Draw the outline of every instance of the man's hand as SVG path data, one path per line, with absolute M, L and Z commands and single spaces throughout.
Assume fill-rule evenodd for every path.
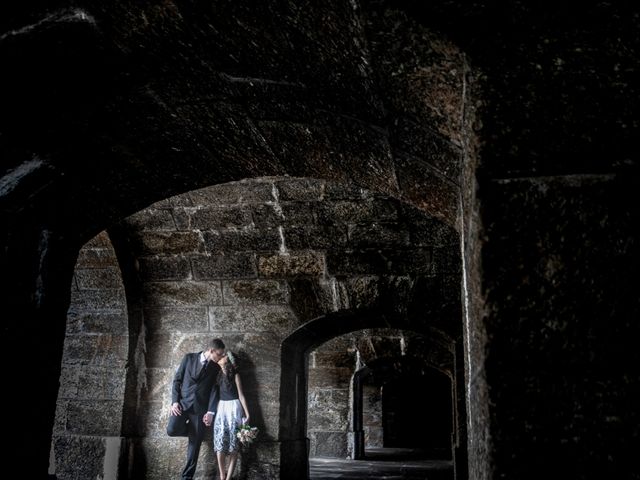
M 179 416 L 182 414 L 182 410 L 180 405 L 179 402 L 176 402 L 171 405 L 171 410 L 170 408 L 171 415 L 175 416 Z
M 211 426 L 213 418 L 213 415 L 210 413 L 206 413 L 203 417 L 203 422 L 207 427 Z

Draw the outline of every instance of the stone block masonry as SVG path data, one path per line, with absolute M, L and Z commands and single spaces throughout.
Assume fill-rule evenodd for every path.
M 406 310 L 402 305 L 418 278 L 431 278 L 439 271 L 448 271 L 458 251 L 453 230 L 396 201 L 360 189 L 313 179 L 266 178 L 204 188 L 159 202 L 125 220 L 122 226 L 138 281 L 139 298 L 127 298 L 130 304 L 139 305 L 144 363 L 136 385 L 126 391 L 140 391 L 138 399 L 125 399 L 135 404 L 138 441 L 133 442 L 132 471 L 147 468 L 146 479 L 174 477 L 182 466 L 184 445 L 167 437 L 164 430 L 174 371 L 185 353 L 202 350 L 211 337 L 221 337 L 239 358 L 253 424 L 261 428 L 261 441 L 255 446 L 260 465 L 251 465 L 252 473 L 278 468 L 278 460 L 269 453 L 280 432 L 280 392 L 281 342 L 309 320 L 346 309 L 376 308 L 380 302 L 394 316 Z M 128 356 L 125 298 L 117 262 L 103 251 L 89 246 L 82 250 L 76 274 L 77 293 L 69 317 L 68 347 L 65 357 L 70 368 L 93 368 L 90 372 L 65 370 L 65 399 L 60 404 L 60 424 L 78 434 L 113 435 L 121 418 L 117 411 L 125 396 L 124 382 L 104 377 L 109 368 L 122 368 Z M 366 333 L 358 337 L 367 347 L 357 346 L 350 336 L 347 349 L 329 347 L 315 351 L 309 371 L 309 431 L 312 455 L 348 455 L 349 381 L 356 368 L 355 351 L 375 357 L 377 351 L 400 351 L 398 334 L 381 333 L 365 342 Z M 77 392 L 90 386 L 105 394 L 97 408 Z M 164 448 L 167 455 L 151 468 L 139 463 L 144 458 L 154 458 Z M 115 318 L 124 321 L 117 337 L 104 323 Z M 215 466 L 210 452 L 203 456 L 202 471 L 212 473 Z M 90 425 L 82 420 L 94 416 L 101 420 Z M 77 337 L 88 327 L 93 336 Z M 441 258 L 447 267 L 437 265 Z
M 127 306 L 123 283 L 115 253 L 107 234 L 103 232 L 81 249 L 77 260 L 69 309 L 60 383 L 52 445 L 53 459 L 51 467 L 59 479 L 74 478 L 104 478 L 105 460 L 113 457 L 117 459 L 120 453 L 119 443 L 121 434 L 123 405 L 125 397 L 125 376 L 129 344 Z M 157 228 L 161 228 L 164 223 L 145 217 Z M 113 448 L 114 440 L 119 446 Z

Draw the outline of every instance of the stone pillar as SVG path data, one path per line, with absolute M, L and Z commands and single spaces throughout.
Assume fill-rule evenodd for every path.
M 365 445 L 363 425 L 363 385 L 362 383 L 363 371 L 356 372 L 353 378 L 352 397 L 352 428 L 348 436 L 351 458 L 356 460 L 364 458 L 365 452 Z
M 353 430 L 348 433 L 349 449 L 351 453 L 351 458 L 355 460 L 363 459 L 365 455 L 365 435 L 364 430 L 360 429 L 361 430 Z
M 453 449 L 454 479 L 468 479 L 468 473 L 467 432 L 467 420 L 465 386 L 464 355 L 464 349 L 461 339 L 455 343 L 454 368 L 454 376 L 452 384 L 452 392 L 453 396 L 452 403 L 454 424 L 454 428 L 452 442 Z
M 280 446 L 281 458 L 287 458 L 287 462 L 281 462 L 280 469 L 280 480 L 300 480 L 309 478 L 309 438 L 300 438 L 291 440 L 281 441 Z

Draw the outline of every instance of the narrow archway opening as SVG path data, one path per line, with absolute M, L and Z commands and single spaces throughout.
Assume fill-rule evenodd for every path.
M 405 458 L 451 460 L 454 439 L 452 374 L 453 366 L 453 355 L 451 351 L 413 332 L 394 329 L 369 329 L 338 336 L 324 343 L 309 353 L 307 369 L 308 375 L 308 393 L 307 432 L 310 458 L 364 459 L 381 458 L 401 460 Z
M 455 349 L 453 340 L 438 330 L 426 328 L 424 332 L 415 332 L 402 327 L 402 320 L 384 317 L 370 311 L 335 314 L 308 323 L 283 343 L 283 386 L 289 385 L 287 397 L 281 390 L 281 438 L 288 438 L 290 447 L 281 452 L 283 464 L 298 467 L 302 476 L 307 468 L 310 478 L 324 478 L 333 471 L 343 469 L 357 476 L 359 471 L 366 471 L 368 475 L 399 474 L 409 461 L 412 469 L 444 478 L 455 478 L 454 460 L 457 436 L 455 417 L 460 415 L 454 393 Z M 422 412 L 421 418 L 404 417 L 408 396 L 416 397 L 416 382 L 423 382 L 432 392 L 427 412 Z M 378 397 L 377 418 L 373 408 L 364 409 L 365 391 Z M 408 436 L 409 428 L 396 422 L 404 422 L 421 425 L 423 435 Z M 371 445 L 367 456 L 366 441 L 370 442 L 378 434 L 379 447 Z M 310 457 L 309 465 L 304 464 L 301 454 L 306 449 Z M 368 412 L 367 427 L 377 424 L 377 431 L 369 427 L 366 432 L 364 412 Z M 415 348 L 423 356 L 406 355 Z M 362 345 L 379 346 L 366 352 Z M 382 397 L 389 395 L 383 407 Z M 349 427 L 343 428 L 347 418 Z
M 362 458 L 371 459 L 425 459 L 451 461 L 454 437 L 453 410 L 453 392 L 450 373 L 435 368 L 423 359 L 405 356 L 401 357 L 376 359 L 354 375 L 353 401 L 354 428 L 361 423 L 363 435 L 355 439 L 362 438 L 363 446 L 355 449 L 362 452 Z M 356 418 L 361 413 L 362 420 Z M 361 399 L 355 396 L 362 395 Z
M 382 407 L 383 448 L 429 458 L 451 458 L 451 393 L 449 381 L 442 382 L 439 375 L 426 373 L 421 376 L 412 376 L 391 380 L 381 387 Z M 374 454 L 370 450 L 364 454 L 369 458 Z M 426 392 L 423 396 L 417 392 Z
M 111 239 L 106 232 L 102 232 L 81 247 L 75 267 L 71 287 L 71 300 L 67 315 L 66 331 L 49 466 L 49 474 L 62 478 L 114 478 L 121 466 L 122 453 L 126 446 L 123 424 L 129 345 L 129 315 L 122 274 Z

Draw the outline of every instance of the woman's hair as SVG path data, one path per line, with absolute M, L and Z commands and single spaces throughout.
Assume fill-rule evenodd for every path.
M 221 368 L 218 377 L 218 382 L 225 382 L 228 386 L 234 382 L 237 371 L 236 363 L 236 359 L 231 351 L 227 351 L 226 354 L 227 360 L 226 365 L 224 369 Z
M 226 353 L 226 355 L 228 359 L 229 362 L 234 365 L 235 368 L 236 364 L 236 358 L 232 351 L 228 350 Z

